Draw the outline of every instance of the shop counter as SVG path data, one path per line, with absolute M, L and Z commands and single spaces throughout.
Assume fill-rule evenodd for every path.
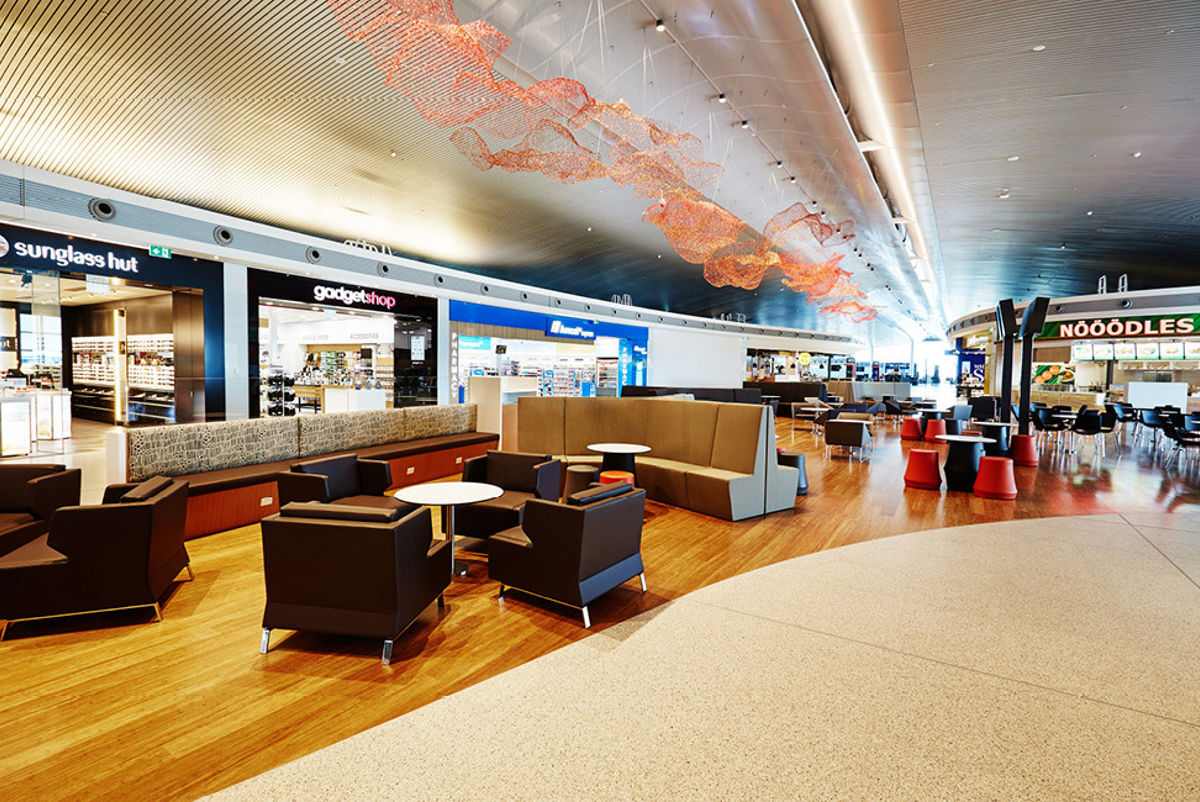
M 33 453 L 36 438 L 33 398 L 31 394 L 0 396 L 0 456 L 24 456 Z
M 339 412 L 373 410 L 382 410 L 387 408 L 388 392 L 382 389 L 355 389 L 348 387 L 325 386 L 321 412 Z
M 1076 409 L 1085 404 L 1092 408 L 1103 408 L 1105 403 L 1105 394 L 1101 392 L 1078 392 L 1039 390 L 1032 390 L 1030 396 L 1032 402 L 1043 403 L 1049 406 L 1063 405 Z M 1019 404 L 1019 391 L 1013 390 L 1013 403 Z
M 34 392 L 34 403 L 36 410 L 36 439 L 63 439 L 72 437 L 71 428 L 72 421 L 71 404 L 71 392 L 64 390 L 39 390 Z

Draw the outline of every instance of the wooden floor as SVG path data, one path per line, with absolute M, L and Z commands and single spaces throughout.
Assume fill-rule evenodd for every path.
M 0 799 L 130 798 L 187 800 L 245 779 L 588 636 L 573 611 L 515 593 L 499 605 L 483 559 L 469 557 L 471 576 L 451 583 L 444 613 L 431 606 L 397 644 L 391 667 L 380 666 L 378 641 L 276 631 L 270 654 L 257 654 L 264 594 L 258 527 L 248 527 L 188 542 L 196 581 L 179 585 L 166 600 L 161 624 L 138 612 L 14 625 L 0 648 Z M 1165 471 L 1147 452 L 1111 447 L 1104 463 L 1044 457 L 1042 467 L 1018 469 L 1019 500 L 1011 502 L 978 499 L 968 494 L 903 490 L 904 452 L 896 430 L 883 428 L 872 461 L 824 460 L 822 447 L 805 431 L 794 434 L 795 447 L 808 453 L 811 494 L 798 500 L 795 510 L 735 524 L 652 503 L 642 545 L 650 591 L 643 596 L 631 582 L 591 606 L 595 630 L 735 574 L 819 550 L 916 530 L 1007 519 L 1142 510 L 1167 510 L 1200 501 L 1196 479 Z M 794 442 L 786 421 L 778 425 L 782 446 Z

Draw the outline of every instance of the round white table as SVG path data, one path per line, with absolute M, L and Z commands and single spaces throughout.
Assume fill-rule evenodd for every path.
M 623 471 L 635 474 L 635 454 L 650 452 L 651 447 L 641 444 L 608 442 L 590 444 L 585 447 L 590 451 L 603 454 L 601 471 Z
M 493 499 L 502 495 L 503 489 L 498 486 L 485 483 L 456 481 L 458 482 L 433 482 L 414 485 L 397 490 L 392 494 L 397 500 L 407 503 L 428 506 L 441 506 L 446 513 L 446 536 L 450 539 L 452 554 L 454 549 L 454 508 L 458 505 L 475 503 Z M 457 576 L 465 576 L 468 572 L 468 566 L 455 560 L 452 564 L 452 573 Z

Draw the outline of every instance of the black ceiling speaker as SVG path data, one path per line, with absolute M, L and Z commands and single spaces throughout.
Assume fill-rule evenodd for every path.
M 308 262 L 314 264 L 318 263 L 322 257 L 320 251 L 315 248 L 309 247 L 306 251 L 305 257 Z
M 1044 324 L 1050 300 L 1048 297 L 1038 296 L 1026 309 L 1021 322 L 1020 334 L 1021 338 L 1031 337 L 1040 332 Z
M 388 275 L 390 271 L 390 266 L 385 263 L 379 262 L 381 263 L 377 263 L 377 273 L 382 276 Z
M 115 205 L 111 201 L 93 198 L 88 202 L 88 212 L 97 220 L 106 221 L 113 219 L 116 213 Z
M 1016 318 L 1014 304 L 1011 299 L 1006 299 L 999 302 L 996 307 L 997 333 L 999 337 L 1015 336 L 1017 332 Z
M 215 242 L 220 245 L 227 245 L 231 244 L 234 238 L 233 232 L 229 229 L 221 226 L 218 226 L 213 229 L 212 236 Z

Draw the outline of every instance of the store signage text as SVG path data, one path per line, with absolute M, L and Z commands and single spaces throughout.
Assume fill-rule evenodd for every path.
M 1047 322 L 1041 334 L 1041 338 L 1094 338 L 1175 335 L 1198 333 L 1197 316 L 1193 315 L 1132 318 L 1083 320 L 1062 322 Z
M 564 338 L 595 340 L 595 328 L 590 328 L 581 321 L 573 320 L 564 320 L 556 318 L 548 318 L 546 325 L 546 335 Z
M 106 269 L 134 273 L 138 272 L 138 257 L 131 255 L 123 258 L 110 251 L 100 252 L 78 248 L 73 244 L 69 244 L 64 247 L 56 247 L 51 245 L 30 243 L 15 239 L 11 244 L 11 251 L 15 256 L 35 262 L 45 262 L 61 268 Z M 10 242 L 0 235 L 0 257 L 7 255 L 10 250 Z
M 326 285 L 316 285 L 313 289 L 313 297 L 317 302 L 332 301 L 339 301 L 346 305 L 358 304 L 383 307 L 389 310 L 395 306 L 397 301 L 396 297 L 367 290 L 355 290 L 342 286 L 335 287 Z

